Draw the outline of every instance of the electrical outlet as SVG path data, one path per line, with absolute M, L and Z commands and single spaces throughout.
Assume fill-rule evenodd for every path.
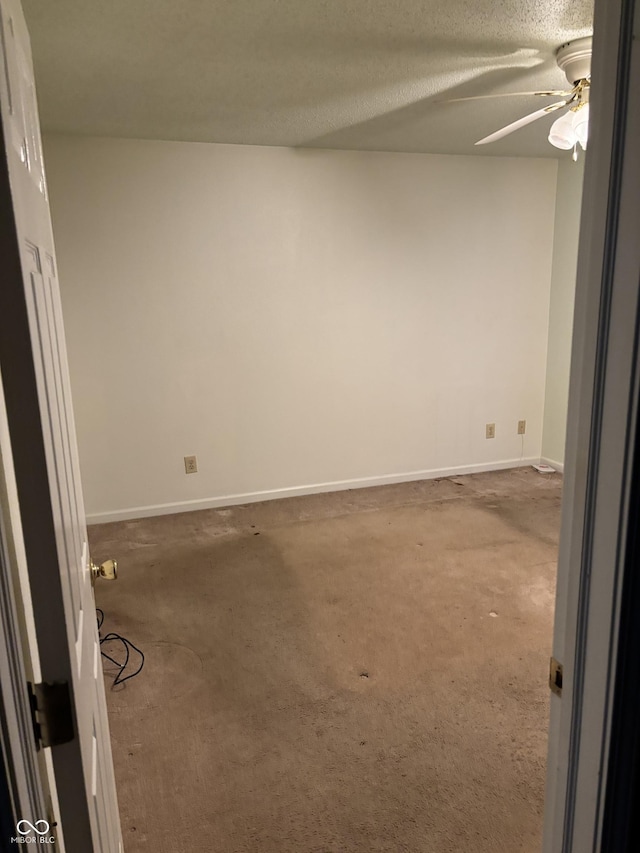
M 487 423 L 486 426 L 486 437 L 487 439 L 491 439 L 495 438 L 495 423 Z
M 526 420 L 520 420 L 518 421 L 518 425 L 517 434 L 520 435 L 524 435 L 526 432 Z
M 188 474 L 197 473 L 197 458 L 194 454 L 193 456 L 184 456 L 185 473 Z

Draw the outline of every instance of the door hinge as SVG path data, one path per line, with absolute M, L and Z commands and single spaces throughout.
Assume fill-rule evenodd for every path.
M 553 657 L 550 658 L 549 686 L 552 692 L 559 696 L 562 696 L 563 676 L 563 665 Z
M 43 683 L 33 684 L 28 682 L 32 719 L 37 749 L 44 747 L 51 747 L 71 741 L 74 737 L 74 729 L 73 716 L 68 682 Z

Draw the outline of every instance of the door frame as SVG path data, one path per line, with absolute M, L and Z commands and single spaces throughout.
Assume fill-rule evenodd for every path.
M 0 758 L 2 829 L 3 837 L 15 836 L 18 821 L 25 819 L 32 823 L 44 819 L 52 821 L 50 780 L 45 762 L 40 761 L 33 727 L 27 683 L 39 680 L 39 662 L 34 644 L 29 642 L 26 620 L 25 592 L 19 572 L 20 530 L 19 508 L 12 461 L 12 455 L 2 384 L 0 375 L 0 744 L 1 754 Z M 61 843 L 57 850 L 65 849 Z
M 562 697 L 552 694 L 544 842 L 544 853 L 584 853 L 601 849 L 618 636 L 635 448 L 637 414 L 639 397 L 640 247 L 636 232 L 640 211 L 640 174 L 634 148 L 640 138 L 639 101 L 629 93 L 640 86 L 639 41 L 633 39 L 633 24 L 638 32 L 638 0 L 596 0 L 592 65 L 591 126 L 583 189 L 565 464 L 565 472 L 553 656 L 564 665 Z

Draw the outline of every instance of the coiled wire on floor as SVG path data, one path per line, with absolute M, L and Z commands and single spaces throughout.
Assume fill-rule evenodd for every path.
M 108 660 L 118 668 L 118 672 L 113 682 L 112 687 L 123 683 L 139 674 L 143 668 L 145 659 L 143 652 L 133 644 L 130 640 L 115 632 L 109 632 L 103 637 L 100 632 L 103 624 L 105 616 L 102 609 L 96 607 L 98 633 L 102 656 Z M 103 650 L 103 644 L 108 643 L 113 641 L 117 641 L 121 643 L 123 647 L 125 657 L 122 663 Z M 138 668 L 126 675 L 124 674 L 129 666 L 132 651 L 138 654 L 140 659 Z

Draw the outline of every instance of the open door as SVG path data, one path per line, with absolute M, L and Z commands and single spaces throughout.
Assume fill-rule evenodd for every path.
M 0 369 L 15 478 L 17 507 L 28 572 L 21 594 L 32 607 L 35 646 L 30 652 L 39 658 L 40 682 L 30 686 L 32 704 L 36 705 L 36 736 L 39 748 L 47 753 L 58 804 L 57 820 L 68 853 L 118 853 L 122 848 L 92 583 L 93 575 L 89 556 L 54 249 L 40 139 L 40 132 L 28 33 L 18 0 L 0 0 L 0 92 L 3 146 L 0 162 L 0 253 L 2 268 L 0 295 Z M 47 815 L 36 815 L 29 819 L 35 830 L 23 822 L 24 834 L 41 835 Z

